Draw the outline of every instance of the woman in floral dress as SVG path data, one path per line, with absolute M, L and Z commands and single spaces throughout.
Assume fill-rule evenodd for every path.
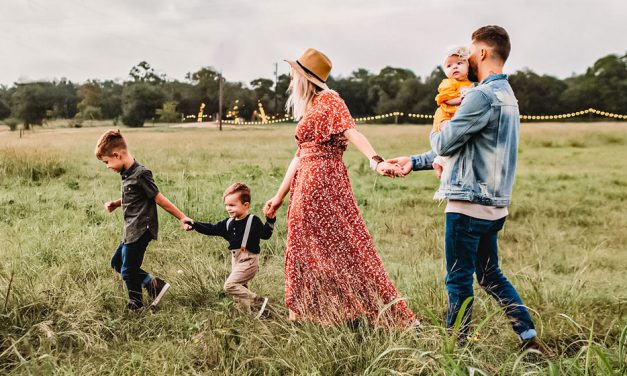
M 415 322 L 414 316 L 400 296 L 385 270 L 358 208 L 342 157 L 349 141 L 371 160 L 371 168 L 385 176 L 403 176 L 399 166 L 390 164 L 377 155 L 367 139 L 358 131 L 346 105 L 336 92 L 329 90 L 325 82 L 331 70 L 331 62 L 325 55 L 315 49 L 308 49 L 297 61 L 287 61 L 291 66 L 290 94 L 286 106 L 299 121 L 295 136 L 298 149 L 275 196 L 267 202 L 264 211 L 272 213 L 279 208 L 288 192 L 290 196 L 287 217 L 287 246 L 285 252 L 285 300 L 292 320 L 310 320 L 325 326 L 354 320 L 365 313 L 371 324 L 386 326 L 406 326 Z

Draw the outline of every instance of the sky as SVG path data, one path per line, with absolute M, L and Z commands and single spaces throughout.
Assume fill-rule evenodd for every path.
M 407 68 L 424 77 L 442 62 L 446 50 L 453 45 L 468 45 L 473 31 L 480 26 L 495 24 L 505 27 L 510 35 L 513 50 L 505 67 L 506 73 L 528 68 L 535 72 L 563 78 L 582 73 L 599 58 L 611 53 L 623 55 L 627 52 L 627 0 L 500 0 L 391 0 L 385 1 L 357 0 L 222 0 L 106 0 L 0 0 L 0 84 L 11 85 L 15 82 L 67 78 L 75 82 L 83 82 L 89 79 L 127 79 L 131 67 L 144 60 L 171 79 L 184 80 L 186 74 L 208 65 L 222 72 L 229 81 L 249 82 L 258 77 L 274 78 L 274 63 L 278 62 L 279 74 L 288 73 L 288 66 L 282 59 L 297 59 L 309 46 L 318 49 L 330 57 L 333 63 L 332 75 L 345 77 L 358 68 L 365 68 L 375 73 L 386 66 Z

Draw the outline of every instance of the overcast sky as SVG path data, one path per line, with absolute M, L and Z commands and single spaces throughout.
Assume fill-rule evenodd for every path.
M 507 28 L 512 42 L 512 52 L 505 71 L 511 72 L 527 67 L 538 73 L 565 78 L 574 73 L 580 74 L 597 59 L 611 53 L 624 55 L 627 51 L 627 0 L 522 0 L 518 1 L 472 0 L 397 0 L 381 1 L 359 0 L 230 0 L 226 1 L 206 0 L 0 0 L 0 50 L 2 54 L 0 84 L 10 85 L 16 81 L 59 78 L 64 77 L 80 82 L 90 79 L 127 79 L 130 67 L 145 59 L 159 72 L 179 80 L 203 66 L 212 66 L 222 71 L 228 80 L 248 82 L 257 77 L 273 77 L 274 62 L 279 62 L 279 74 L 289 71 L 282 58 L 297 58 L 307 47 L 314 47 L 326 53 L 334 63 L 332 74 L 346 76 L 361 66 L 375 72 L 388 65 L 410 69 L 423 77 L 441 63 L 446 47 L 457 44 L 468 45 L 471 33 L 479 26 L 497 24 Z

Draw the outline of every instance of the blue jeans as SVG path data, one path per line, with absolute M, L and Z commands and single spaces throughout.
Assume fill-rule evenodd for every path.
M 527 309 L 513 286 L 501 272 L 498 262 L 498 253 L 497 234 L 503 227 L 506 218 L 492 221 L 474 218 L 466 215 L 455 213 L 446 213 L 445 238 L 446 268 L 447 266 L 446 285 L 448 291 L 449 301 L 447 316 L 447 325 L 449 329 L 453 327 L 461 306 L 466 299 L 473 296 L 473 274 L 476 273 L 477 279 L 482 288 L 498 302 L 505 310 L 514 330 L 522 341 L 536 336 L 536 332 L 531 318 Z M 459 339 L 465 339 L 469 332 L 469 324 L 471 316 L 472 300 L 465 313 L 459 335 Z
M 149 231 L 146 231 L 137 241 L 127 244 L 120 242 L 110 261 L 111 267 L 117 272 L 121 274 L 128 290 L 129 298 L 129 305 L 139 309 L 143 306 L 142 299 L 142 288 L 152 281 L 153 277 L 148 273 L 141 269 L 145 251 L 152 237 Z

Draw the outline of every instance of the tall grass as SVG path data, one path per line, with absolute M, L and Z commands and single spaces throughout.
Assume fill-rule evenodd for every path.
M 124 311 L 126 296 L 123 283 L 108 267 L 108 260 L 121 236 L 121 212 L 106 215 L 101 203 L 119 197 L 119 178 L 93 157 L 93 146 L 102 128 L 74 130 L 63 129 L 19 135 L 5 132 L 0 137 L 0 374 L 178 374 L 277 375 L 294 374 L 381 375 L 386 374 L 449 375 L 485 374 L 616 375 L 627 374 L 627 248 L 627 176 L 627 125 L 608 123 L 523 126 L 519 168 L 510 215 L 500 239 L 502 267 L 530 308 L 540 335 L 557 354 L 549 360 L 518 351 L 518 343 L 498 305 L 477 288 L 471 341 L 458 347 L 442 327 L 447 302 L 443 281 L 443 207 L 431 200 L 437 181 L 431 172 L 415 173 L 403 179 L 387 180 L 373 175 L 363 157 L 351 147 L 345 157 L 356 198 L 388 272 L 412 309 L 424 318 L 423 330 L 387 331 L 366 325 L 329 327 L 290 323 L 282 305 L 285 208 L 281 211 L 274 236 L 262 244 L 261 271 L 250 288 L 270 297 L 275 317 L 260 322 L 239 315 L 221 289 L 230 267 L 223 240 L 181 232 L 175 220 L 160 210 L 161 238 L 149 246 L 144 264 L 146 269 L 168 280 L 173 286 L 158 311 L 138 315 Z M 253 188 L 253 212 L 260 215 L 263 202 L 273 195 L 294 152 L 293 129 L 286 127 L 213 130 L 160 128 L 123 130 L 137 159 L 153 170 L 161 191 L 194 219 L 215 221 L 224 217 L 220 193 L 233 181 L 244 181 Z M 428 127 L 402 126 L 366 126 L 361 128 L 380 154 L 387 157 L 427 150 Z

